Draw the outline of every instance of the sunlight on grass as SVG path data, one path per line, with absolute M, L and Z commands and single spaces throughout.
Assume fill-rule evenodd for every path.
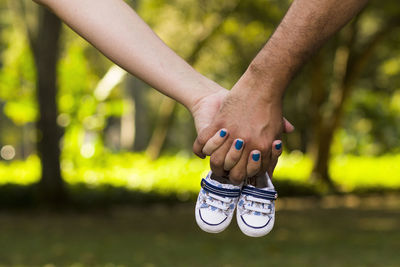
M 331 167 L 331 173 L 334 180 L 339 184 L 345 187 L 346 190 L 351 190 L 359 186 L 366 187 L 377 187 L 379 186 L 393 188 L 400 186 L 400 155 L 385 155 L 380 157 L 364 157 L 348 156 L 338 157 L 333 160 Z
M 109 185 L 139 190 L 144 192 L 155 191 L 162 194 L 167 194 L 173 192 L 179 193 L 194 192 L 198 191 L 200 178 L 207 174 L 208 168 L 208 161 L 179 155 L 173 156 L 164 156 L 155 161 L 151 161 L 148 157 L 143 154 L 124 153 L 126 154 L 107 154 L 100 159 L 66 158 L 62 159 L 62 169 L 65 180 L 71 184 L 84 183 L 90 186 Z M 373 158 L 366 157 L 344 156 L 334 158 L 331 164 L 331 172 L 333 180 L 345 190 L 350 191 L 358 188 L 379 187 L 400 188 L 400 165 L 395 163 L 400 162 L 400 155 L 386 155 Z M 31 156 L 25 161 L 15 161 L 8 163 L 0 162 L 0 184 L 13 183 L 23 185 L 28 185 L 38 181 L 40 174 L 40 163 L 37 156 Z M 289 154 L 285 153 L 281 158 L 275 172 L 275 180 L 288 180 L 303 183 L 307 182 L 312 168 L 312 160 L 306 155 L 296 151 Z

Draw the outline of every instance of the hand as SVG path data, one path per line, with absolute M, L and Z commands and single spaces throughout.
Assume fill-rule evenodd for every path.
M 270 171 L 273 164 L 271 160 L 271 145 L 274 140 L 278 139 L 283 131 L 290 132 L 295 128 L 282 117 L 282 111 L 281 104 L 266 101 L 255 94 L 251 94 L 252 90 L 246 90 L 240 89 L 240 80 L 223 101 L 219 103 L 220 109 L 213 117 L 213 122 L 204 128 L 198 129 L 199 135 L 195 142 L 193 147 L 195 154 L 201 157 L 205 156 L 202 150 L 207 141 L 221 128 L 225 128 L 229 133 L 225 141 L 211 156 L 210 162 L 213 172 L 221 176 L 226 175 L 226 170 L 224 168 L 226 157 L 231 149 L 233 141 L 238 138 L 244 141 L 243 147 L 240 158 L 236 165 L 230 170 L 229 175 L 230 179 L 234 182 L 239 183 L 248 175 L 246 169 L 251 151 L 257 149 L 261 151 L 262 164 L 261 168 L 261 172 Z
M 252 178 L 261 177 L 265 177 L 265 172 L 260 172 L 261 166 L 261 153 L 257 150 L 253 150 L 250 154 L 248 161 L 247 168 L 247 175 L 248 181 L 255 180 Z M 212 137 L 208 140 L 203 149 L 203 153 L 207 154 L 207 155 L 211 154 L 220 146 L 226 141 L 227 132 L 226 129 L 221 129 Z M 276 140 L 272 143 L 271 152 L 271 159 L 269 167 L 267 172 L 272 179 L 273 172 L 278 161 L 278 159 L 282 152 L 282 140 Z M 238 161 L 242 152 L 242 148 L 238 149 L 236 147 L 236 139 L 232 147 L 228 153 L 225 159 L 224 169 L 227 169 L 226 165 L 229 164 L 235 165 Z M 216 177 L 223 177 L 229 179 L 229 173 L 227 172 L 222 176 L 218 176 L 213 173 Z M 264 187 L 268 185 L 262 186 Z
M 229 91 L 221 87 L 219 90 L 202 98 L 195 104 L 191 110 L 194 118 L 197 133 L 199 133 L 208 126 L 213 120 L 215 116 L 218 112 L 226 96 L 228 95 Z M 221 129 L 212 137 L 208 141 L 205 145 L 204 148 L 206 152 L 200 157 L 203 158 L 207 155 L 211 155 L 215 150 L 225 142 L 228 133 L 225 129 Z M 259 171 L 261 162 L 260 158 L 261 154 L 258 150 L 253 150 L 248 160 L 248 168 L 247 172 L 249 176 L 253 176 Z M 227 164 L 234 166 L 240 158 L 242 149 L 232 149 L 232 152 L 228 155 L 226 160 Z M 280 154 L 275 157 L 278 158 Z
M 216 89 L 214 93 L 209 94 L 196 101 L 193 106 L 190 110 L 194 119 L 194 121 L 197 133 L 199 133 L 205 129 L 213 120 L 215 116 L 218 112 L 226 96 L 228 95 L 229 91 L 222 87 L 215 85 Z M 204 154 L 201 158 L 205 158 Z

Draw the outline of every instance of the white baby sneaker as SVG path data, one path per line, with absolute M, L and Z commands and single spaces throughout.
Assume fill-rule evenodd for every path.
M 242 232 L 247 235 L 253 237 L 260 237 L 269 233 L 273 229 L 275 218 L 275 201 L 277 197 L 277 193 L 267 173 L 268 186 L 264 188 L 257 188 L 251 185 L 247 185 L 243 186 L 237 206 L 237 223 Z
M 212 173 L 211 170 L 206 178 L 202 179 L 201 184 L 201 189 L 199 193 L 195 209 L 196 222 L 202 230 L 211 233 L 218 233 L 227 228 L 230 223 L 241 192 L 241 186 L 237 186 L 232 184 L 224 184 L 210 178 Z

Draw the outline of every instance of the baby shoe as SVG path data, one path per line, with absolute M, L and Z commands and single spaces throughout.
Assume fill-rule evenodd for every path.
M 275 201 L 277 197 L 277 193 L 267 173 L 268 186 L 264 188 L 257 188 L 248 184 L 243 186 L 237 206 L 236 216 L 238 225 L 242 232 L 247 235 L 253 237 L 260 237 L 269 233 L 273 229 L 275 218 Z
M 232 219 L 235 208 L 241 192 L 241 186 L 230 184 L 221 183 L 211 178 L 212 172 L 210 171 L 206 178 L 202 179 L 201 183 L 201 187 L 196 204 L 195 211 L 196 222 L 203 231 L 211 233 L 218 233 L 227 228 Z

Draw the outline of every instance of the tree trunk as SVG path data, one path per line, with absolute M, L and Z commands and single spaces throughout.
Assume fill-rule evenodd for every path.
M 127 84 L 129 88 L 129 93 L 133 99 L 135 108 L 134 116 L 135 130 L 133 149 L 135 151 L 144 151 L 147 147 L 150 139 L 149 134 L 150 125 L 149 110 L 146 104 L 146 98 L 145 100 L 146 93 L 149 89 L 148 85 L 143 82 L 137 78 L 130 76 L 127 80 Z
M 346 83 L 346 74 L 348 70 L 348 66 L 351 50 L 356 32 L 355 24 L 353 22 L 353 27 L 344 29 L 344 33 L 347 38 L 345 42 L 336 49 L 333 65 L 333 80 L 329 92 L 329 96 L 325 104 L 323 103 L 321 97 L 317 97 L 320 110 L 316 116 L 318 117 L 315 135 L 316 146 L 314 152 L 314 165 L 311 176 L 315 181 L 319 181 L 328 186 L 330 190 L 334 190 L 335 187 L 329 174 L 329 163 L 331 156 L 330 149 L 333 141 L 334 133 L 338 126 L 343 110 L 344 102 L 348 95 L 351 87 L 345 85 Z
M 318 104 L 320 109 L 315 116 L 320 118 L 316 120 L 317 124 L 313 141 L 316 142 L 314 153 L 314 165 L 311 177 L 328 185 L 331 190 L 335 188 L 333 183 L 329 174 L 329 162 L 331 157 L 330 150 L 336 129 L 340 126 L 340 122 L 343 116 L 343 110 L 345 102 L 349 97 L 356 81 L 360 75 L 377 46 L 389 32 L 400 24 L 400 20 L 396 17 L 388 22 L 386 26 L 377 31 L 358 53 L 354 50 L 354 44 L 357 38 L 357 32 L 358 28 L 357 19 L 344 32 L 347 36 L 345 44 L 337 48 L 334 61 L 333 82 L 330 91 L 329 97 L 325 103 L 319 102 Z M 314 85 L 314 89 L 318 87 Z
M 311 134 L 310 137 L 311 142 L 307 145 L 307 151 L 313 155 L 317 152 L 318 148 L 320 127 L 321 128 L 322 115 L 320 111 L 322 106 L 326 100 L 327 91 L 327 87 L 325 83 L 324 63 L 323 51 L 321 51 L 313 57 L 311 61 L 310 80 L 310 101 L 308 107 L 308 115 L 310 119 Z
M 167 135 L 169 129 L 173 121 L 173 115 L 175 111 L 177 106 L 174 100 L 167 97 L 164 97 L 160 106 L 156 123 L 150 142 L 146 150 L 146 154 L 152 159 L 154 160 L 158 158 L 160 154 Z
M 40 195 L 41 199 L 47 203 L 56 204 L 63 203 L 66 199 L 66 192 L 61 175 L 60 166 L 60 150 L 59 146 L 61 135 L 61 130 L 58 126 L 56 120 L 58 115 L 56 99 L 57 91 L 57 64 L 59 52 L 59 39 L 61 32 L 61 21 L 55 15 L 44 8 L 40 8 L 39 13 L 39 25 L 33 48 L 35 61 L 37 72 L 37 95 L 40 117 L 37 123 L 38 137 L 38 142 L 37 146 L 42 168 L 42 176 L 39 185 Z
M 322 51 L 313 58 L 311 65 L 311 93 L 309 109 L 309 114 L 311 122 L 311 131 L 312 131 L 310 144 L 307 148 L 313 157 L 314 163 L 313 169 L 311 174 L 311 178 L 326 185 L 331 189 L 335 188 L 329 176 L 329 165 L 330 151 L 333 135 L 331 127 L 325 127 L 327 126 L 324 122 L 322 111 L 322 107 L 326 101 L 327 90 L 327 86 L 324 81 L 325 79 L 323 69 L 324 63 L 324 59 Z
M 330 150 L 332 142 L 333 142 L 334 132 L 336 128 L 332 123 L 329 127 L 320 126 L 318 130 L 318 137 L 315 145 L 316 149 L 314 152 L 314 164 L 313 169 L 311 175 L 312 180 L 316 181 L 328 186 L 329 190 L 335 191 L 335 186 L 330 176 L 329 171 L 329 163 L 331 156 Z

